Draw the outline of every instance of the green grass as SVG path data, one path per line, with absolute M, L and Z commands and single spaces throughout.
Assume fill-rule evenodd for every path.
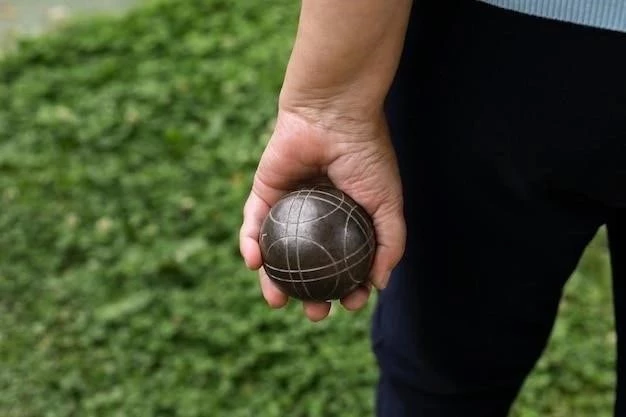
M 614 331 L 613 306 L 611 290 L 609 258 L 604 230 L 601 230 L 588 248 L 576 271 L 566 286 L 559 313 L 549 345 L 528 380 L 518 399 L 513 413 L 513 417 L 585 417 L 589 416 L 608 417 L 613 416 L 613 408 L 615 377 L 614 373 L 616 336 Z
M 163 416 L 360 417 L 371 415 L 376 371 L 368 340 L 370 308 L 352 315 L 337 308 L 331 319 L 314 325 L 305 320 L 296 302 L 281 311 L 270 311 L 262 301 L 254 274 L 244 269 L 236 248 L 241 209 L 259 153 L 270 133 L 278 91 L 296 23 L 298 2 L 279 0 L 268 2 L 209 0 L 174 0 L 147 4 L 125 16 L 84 20 L 39 39 L 24 40 L 0 62 L 0 415 L 4 417 Z M 551 344 L 520 395 L 513 415 L 522 416 L 608 417 L 612 410 L 614 346 L 608 263 L 602 235 L 598 236 L 569 285 Z

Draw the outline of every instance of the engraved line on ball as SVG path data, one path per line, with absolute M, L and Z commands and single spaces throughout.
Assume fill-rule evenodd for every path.
M 344 213 L 349 214 L 347 210 L 339 205 L 335 201 L 331 201 L 315 195 L 311 197 L 319 200 L 327 202 L 327 203 L 337 205 Z M 347 204 L 349 203 L 343 199 L 343 194 L 341 200 L 335 195 L 331 193 L 324 191 L 320 190 L 316 190 L 318 194 L 320 194 L 331 197 L 346 203 Z M 361 212 L 357 211 L 356 213 L 361 221 L 362 222 L 367 225 L 372 223 L 365 218 L 364 218 Z M 363 228 L 361 224 L 357 220 L 357 223 L 361 229 L 365 236 L 369 234 Z M 355 201 L 354 203 L 358 205 Z M 351 207 L 353 205 L 348 205 Z
M 326 275 L 313 278 L 306 278 L 303 280 L 293 280 L 272 274 L 271 278 L 279 281 L 293 283 L 307 283 L 325 280 L 325 279 L 337 277 L 337 275 L 347 271 L 345 268 L 331 274 Z M 367 259 L 367 257 L 362 258 L 350 268 L 352 268 L 357 265 L 361 262 Z M 357 282 L 359 281 L 354 281 Z
M 355 280 L 353 276 L 347 261 L 348 260 L 347 249 L 347 242 L 348 230 L 351 219 L 355 221 L 352 216 L 352 212 L 357 208 L 353 206 L 350 211 L 346 217 L 345 228 L 344 226 L 343 245 L 343 249 L 344 255 L 343 259 L 346 266 L 348 275 L 351 281 L 358 283 L 358 280 Z
M 374 247 L 373 240 L 374 236 L 373 227 L 366 231 L 361 223 L 357 221 L 356 216 L 354 216 L 355 222 L 367 240 L 364 244 L 372 248 Z M 352 209 L 349 211 L 341 206 L 337 206 L 335 202 L 313 195 L 310 198 L 326 202 L 330 204 L 334 205 L 348 215 L 354 210 L 355 205 L 348 205 Z M 318 193 L 330 196 L 338 200 L 342 203 L 349 204 L 344 198 L 345 194 L 342 193 L 342 199 L 333 194 L 317 190 Z M 364 219 L 361 212 L 358 209 L 355 213 L 361 221 L 367 224 L 371 223 Z M 288 225 L 294 225 L 294 223 L 276 221 L 278 224 L 286 226 L 286 232 L 288 232 Z M 291 194 L 296 194 L 296 199 L 302 192 L 302 190 L 290 193 Z M 351 256 L 355 256 L 357 251 L 361 250 L 363 246 L 360 246 Z M 279 241 L 274 241 L 267 250 L 269 251 L 273 245 Z M 290 219 L 292 215 L 288 214 L 288 219 Z M 285 236 L 288 238 L 294 236 Z M 342 260 L 337 262 L 343 262 Z M 292 200 L 293 205 L 294 200 Z M 323 267 L 319 269 L 325 268 Z
M 333 273 L 314 278 L 308 278 L 303 280 L 302 282 L 311 282 L 335 276 L 340 273 L 345 272 L 349 269 L 354 267 L 369 258 L 370 251 L 363 256 L 357 259 L 352 265 L 342 269 L 338 269 Z M 264 266 L 274 272 L 280 272 L 285 273 L 289 275 L 290 279 L 282 278 L 277 277 L 274 273 L 272 277 L 286 282 L 290 282 L 299 281 L 292 278 L 292 273 L 297 271 L 292 270 L 273 267 L 273 266 L 268 264 Z M 300 237 L 305 240 L 306 240 L 322 249 L 326 253 L 330 259 L 334 261 L 332 266 L 343 261 L 335 261 L 332 256 L 324 246 L 312 240 Z M 307 272 L 306 270 L 302 272 Z
M 366 242 L 362 244 L 346 257 L 351 258 L 357 256 L 364 249 L 368 249 L 367 256 L 373 248 L 370 244 L 373 239 L 373 236 L 370 236 Z M 338 260 L 333 263 L 327 264 L 323 266 L 317 267 L 308 268 L 301 270 L 304 272 L 314 272 L 333 267 L 340 263 L 345 262 L 342 260 Z M 296 237 L 294 236 L 284 236 L 277 239 L 267 248 L 266 252 L 270 253 L 269 252 L 273 246 L 283 241 L 287 241 Z M 280 268 L 272 266 L 272 268 L 278 272 L 283 272 L 287 273 L 290 271 L 288 269 Z M 300 236 L 297 238 L 314 243 L 318 243 L 304 236 Z
M 329 203 L 331 205 L 335 206 L 335 208 L 331 213 L 339 209 L 343 210 L 346 214 L 347 212 L 344 208 L 340 207 L 344 202 L 350 207 L 351 207 L 355 204 L 359 205 L 354 200 L 350 198 L 352 200 L 353 204 L 345 200 L 346 194 L 341 191 L 341 198 L 331 192 L 323 191 L 325 189 L 330 187 L 326 186 L 320 186 L 321 188 L 316 186 L 310 191 L 314 191 L 319 194 L 336 199 L 337 201 L 333 201 L 316 196 L 312 196 L 312 198 Z M 302 190 L 288 192 L 283 198 L 286 198 L 295 194 L 295 198 L 298 198 Z M 325 215 L 315 218 L 309 220 L 301 221 L 301 223 L 309 222 L 318 220 L 327 216 L 329 214 L 325 214 Z M 270 218 L 278 224 L 282 225 L 286 225 L 287 223 L 279 221 L 272 216 L 270 211 Z M 360 219 L 363 223 L 369 224 L 370 222 L 365 219 L 359 212 L 358 214 Z
M 299 247 L 298 230 L 300 225 L 299 221 L 308 196 L 309 196 L 311 192 L 310 190 L 304 198 L 300 205 L 297 222 L 296 221 L 295 233 L 296 259 L 298 271 L 299 276 L 301 281 L 304 282 L 304 278 L 303 273 L 301 270 L 301 264 Z M 305 291 L 308 297 L 313 298 L 307 286 L 303 285 Z
M 347 258 L 351 258 L 357 256 L 364 249 L 368 249 L 364 257 L 359 258 L 359 262 L 370 254 L 372 247 L 371 243 L 373 240 L 373 234 L 368 239 L 368 240 L 355 249 L 351 254 L 347 255 Z M 294 237 L 296 236 L 284 236 L 277 239 L 267 247 L 266 252 L 269 253 L 273 246 L 283 241 L 296 238 L 316 244 L 320 244 L 309 238 L 302 236 Z M 336 267 L 340 263 L 344 263 L 344 260 L 339 260 L 323 266 L 303 269 L 302 272 L 314 272 L 329 268 Z M 287 273 L 292 272 L 296 272 L 298 271 L 270 266 L 274 271 Z
M 328 250 L 323 247 L 322 244 L 323 249 L 328 253 L 331 260 L 336 269 L 335 274 L 336 279 L 334 281 L 333 289 L 329 289 L 325 298 L 329 298 L 333 294 L 334 294 L 338 287 L 341 273 L 338 266 L 339 262 L 335 260 Z M 346 193 L 340 193 L 341 197 L 340 202 L 334 202 L 336 209 L 331 212 L 334 212 L 341 208 L 343 204 L 347 204 L 346 199 Z M 315 192 L 318 193 L 323 193 L 316 187 Z M 309 197 L 311 194 L 309 192 Z M 337 196 L 334 197 L 337 198 Z
M 334 194 L 323 190 L 328 189 L 333 189 L 333 187 L 326 185 L 315 185 L 311 187 L 304 187 L 321 193 L 325 193 L 339 199 L 339 197 Z M 302 191 L 302 189 L 297 189 L 299 190 L 294 190 L 287 193 L 284 197 L 289 197 L 293 195 L 297 195 L 298 193 Z
M 357 225 L 365 237 L 373 234 L 373 230 L 365 230 L 363 224 L 369 225 L 371 223 L 366 220 L 360 212 L 361 211 L 355 211 L 355 221 L 357 216 L 362 222 L 356 221 Z M 324 198 L 312 195 L 310 198 L 329 203 L 335 205 L 335 202 L 328 200 Z M 272 217 L 271 219 L 277 223 L 277 224 L 286 226 L 293 225 L 293 223 L 286 222 L 282 222 L 277 220 Z M 347 209 L 342 206 L 335 206 L 346 214 L 350 213 Z M 296 200 L 292 200 L 292 204 Z M 312 221 L 317 220 L 317 219 L 312 219 Z M 348 206 L 352 208 L 354 206 Z M 288 215 L 288 219 L 291 217 Z M 319 216 L 322 218 L 325 216 Z
M 285 240 L 285 258 L 288 269 L 291 269 L 291 267 L 289 259 L 289 246 Z M 291 216 L 291 212 L 293 208 L 293 206 L 297 199 L 293 199 L 290 204 L 287 216 L 288 220 Z M 292 285 L 295 292 L 299 297 L 302 297 L 299 290 L 297 288 L 294 282 Z M 292 272 L 290 270 L 289 275 L 289 276 L 292 282 L 293 282 Z M 288 223 L 285 231 L 288 235 L 289 232 L 288 227 Z M 300 193 L 299 191 L 298 194 Z
M 304 284 L 306 283 L 320 281 L 329 278 L 334 277 L 338 277 L 344 270 L 337 270 L 334 274 L 328 275 L 311 279 L 304 279 L 300 280 L 286 279 L 272 274 L 271 277 L 278 281 L 291 283 L 295 287 L 296 282 L 301 283 L 304 288 L 308 291 L 308 287 Z M 330 252 L 322 245 L 310 239 L 302 238 L 307 240 L 322 249 L 327 255 L 331 260 L 333 264 L 339 263 L 334 258 Z M 338 279 L 336 279 L 333 289 L 328 292 L 329 295 L 333 293 L 336 289 L 338 284 Z M 354 264 L 357 265 L 361 262 L 361 260 Z M 309 295 L 310 298 L 314 298 L 310 294 Z M 291 274 L 288 275 L 291 277 Z
M 331 215 L 342 208 L 339 206 L 344 202 L 343 195 L 341 200 L 338 205 L 336 202 L 325 199 L 318 197 L 312 197 L 318 200 L 327 202 L 334 207 L 331 211 L 320 216 L 313 218 L 305 220 L 299 220 L 299 223 L 302 224 L 321 220 Z M 280 225 L 286 225 L 290 224 L 288 221 L 290 220 L 289 217 L 287 222 L 282 221 L 279 220 L 274 217 L 272 211 L 270 211 L 269 216 L 271 220 Z M 309 194 L 310 196 L 310 191 Z

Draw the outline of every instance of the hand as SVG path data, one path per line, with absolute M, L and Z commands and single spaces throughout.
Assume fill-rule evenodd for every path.
M 266 301 L 273 308 L 283 307 L 289 298 L 278 289 L 264 272 L 258 238 L 262 222 L 279 198 L 301 183 L 322 178 L 330 180 L 334 186 L 347 193 L 372 216 L 377 242 L 376 252 L 370 280 L 376 288 L 383 289 L 386 285 L 391 272 L 403 254 L 406 234 L 404 221 L 401 183 L 394 151 L 390 142 L 386 123 L 382 113 L 377 119 L 364 122 L 348 118 L 337 118 L 331 121 L 283 110 L 279 112 L 275 129 L 261 157 L 253 182 L 251 192 L 244 207 L 244 216 L 240 234 L 240 252 L 248 268 L 259 271 L 261 290 Z M 367 304 L 371 289 L 369 285 L 357 289 L 340 301 L 347 310 L 358 310 Z M 317 321 L 324 319 L 330 311 L 330 302 L 304 302 L 305 313 L 310 320 Z

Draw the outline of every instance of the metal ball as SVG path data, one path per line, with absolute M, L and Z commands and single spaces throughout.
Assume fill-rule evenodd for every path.
M 324 185 L 316 185 L 300 188 L 287 194 L 272 207 L 261 228 L 259 240 L 265 272 L 281 291 L 294 298 L 306 301 L 328 301 L 342 298 L 355 289 L 368 281 L 376 246 L 374 228 L 369 214 L 348 195 L 335 187 Z

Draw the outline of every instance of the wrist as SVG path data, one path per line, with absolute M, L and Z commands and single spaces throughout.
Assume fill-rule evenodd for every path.
M 358 136 L 371 137 L 373 130 L 378 130 L 385 119 L 383 108 L 384 100 L 371 97 L 366 98 L 362 95 L 352 94 L 348 91 L 300 92 L 296 94 L 292 91 L 283 90 L 280 95 L 278 105 L 279 113 L 287 114 L 297 118 L 308 124 L 324 130 L 347 134 L 351 136 Z

